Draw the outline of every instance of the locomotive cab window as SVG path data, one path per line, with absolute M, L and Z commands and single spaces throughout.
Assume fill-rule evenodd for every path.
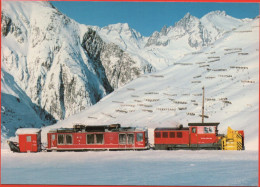
M 137 133 L 137 142 L 142 142 L 143 140 L 143 133 Z
M 210 133 L 215 133 L 214 127 L 204 127 L 204 132 L 205 134 Z
M 192 127 L 192 133 L 196 133 L 196 127 Z
M 94 134 L 87 134 L 87 144 L 94 144 Z
M 177 132 L 177 138 L 182 138 L 182 132 Z
M 72 144 L 72 134 L 66 134 L 65 139 L 66 137 L 66 144 Z
M 58 144 L 64 144 L 64 135 L 62 134 L 58 134 Z
M 126 144 L 126 134 L 119 134 L 119 144 Z
M 26 136 L 26 142 L 31 142 L 31 136 Z
M 96 134 L 96 144 L 103 144 L 104 142 L 104 138 L 103 134 Z
M 52 134 L 51 137 L 52 140 L 55 140 L 55 134 Z

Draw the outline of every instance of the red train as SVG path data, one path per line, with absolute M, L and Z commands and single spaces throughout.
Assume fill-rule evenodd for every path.
M 72 150 L 123 150 L 132 149 L 137 150 L 144 149 L 148 149 L 148 135 L 147 130 L 130 127 L 121 127 L 120 124 L 112 124 L 114 125 L 102 126 L 93 126 L 75 125 L 74 128 L 68 129 L 59 129 L 51 131 L 47 134 L 48 142 L 47 151 L 55 150 L 59 151 Z
M 148 136 L 148 130 L 143 128 L 127 127 L 123 127 L 119 124 L 106 125 L 100 126 L 94 126 L 76 125 L 72 128 L 63 128 L 52 130 L 47 133 L 47 146 L 42 149 L 41 146 L 41 133 L 40 129 L 18 129 L 17 134 L 19 137 L 19 143 L 8 141 L 11 150 L 15 152 L 38 152 L 43 150 L 50 151 L 76 151 L 99 150 L 145 150 L 151 148 L 158 150 L 192 149 L 238 150 L 244 150 L 244 131 L 234 131 L 229 126 L 227 136 L 218 134 L 218 127 L 219 123 L 189 123 L 187 128 L 182 126 L 175 128 L 155 128 L 154 133 L 154 147 L 149 147 Z
M 155 149 L 161 150 L 182 149 L 221 149 L 221 142 L 222 136 L 220 136 L 219 137 L 217 128 L 219 124 L 219 123 L 189 123 L 187 128 L 183 128 L 183 125 L 178 128 L 156 128 L 154 132 L 154 139 Z

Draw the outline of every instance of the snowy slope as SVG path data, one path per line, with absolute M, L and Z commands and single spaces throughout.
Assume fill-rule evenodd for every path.
M 1 73 L 1 141 L 9 137 L 14 135 L 18 127 L 19 128 L 28 126 L 41 128 L 43 126 L 52 124 L 57 121 L 50 116 L 47 112 L 41 109 L 36 105 L 31 102 L 31 100 L 24 92 L 15 82 L 12 76 L 6 72 L 2 70 Z
M 205 113 L 209 118 L 204 120 L 207 122 L 221 122 L 219 128 L 221 133 L 226 133 L 227 127 L 230 126 L 235 129 L 241 129 L 245 130 L 245 138 L 246 149 L 252 149 L 256 150 L 258 147 L 258 109 L 259 71 L 259 20 L 257 17 L 255 20 L 235 30 L 225 34 L 224 37 L 218 40 L 213 44 L 205 48 L 198 52 L 187 55 L 184 58 L 165 69 L 154 74 L 144 75 L 119 89 L 115 91 L 87 110 L 59 122 L 54 126 L 43 128 L 43 138 L 45 137 L 48 130 L 52 128 L 65 127 L 71 127 L 76 123 L 82 123 L 88 125 L 97 125 L 115 123 L 120 123 L 124 126 L 147 126 L 151 130 L 155 127 L 174 126 L 182 124 L 186 127 L 188 122 L 198 122 L 202 120 L 200 119 L 202 100 L 202 87 L 205 86 L 206 98 Z

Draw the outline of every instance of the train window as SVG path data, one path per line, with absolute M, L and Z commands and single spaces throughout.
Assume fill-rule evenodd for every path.
M 177 138 L 182 138 L 182 132 L 177 132 Z
M 54 140 L 56 139 L 55 134 L 52 134 L 51 139 Z
M 31 142 L 31 136 L 26 136 L 26 140 L 27 142 Z
M 137 142 L 142 142 L 143 140 L 143 133 L 137 133 Z
M 157 138 L 161 138 L 161 132 L 155 132 L 155 137 Z
M 214 128 L 212 127 L 204 127 L 204 133 L 215 133 L 214 130 Z
M 134 144 L 134 134 L 127 134 L 127 144 Z
M 192 133 L 196 133 L 196 127 L 193 127 L 192 129 Z
M 175 132 L 170 132 L 170 138 L 175 138 Z
M 163 132 L 163 138 L 168 138 L 168 132 Z
M 64 135 L 62 134 L 58 134 L 58 144 L 64 144 Z
M 94 134 L 87 134 L 87 144 L 94 144 Z
M 72 134 L 66 134 L 65 136 L 66 140 L 66 144 L 72 144 Z
M 96 134 L 96 144 L 103 144 L 104 142 L 104 138 L 103 134 Z
M 126 134 L 119 134 L 119 144 L 126 144 Z

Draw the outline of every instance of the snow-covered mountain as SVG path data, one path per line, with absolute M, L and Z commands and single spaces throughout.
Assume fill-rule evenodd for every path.
M 58 120 L 63 119 L 88 108 L 98 102 L 104 97 L 115 90 L 113 94 L 117 94 L 121 87 L 139 77 L 143 79 L 151 77 L 147 73 L 163 70 L 168 67 L 172 70 L 171 74 L 179 73 L 172 68 L 176 65 L 189 63 L 185 59 L 191 56 L 202 55 L 203 48 L 209 48 L 225 36 L 235 33 L 237 29 L 252 22 L 252 19 L 241 20 L 233 18 L 220 11 L 211 12 L 200 19 L 188 14 L 173 26 L 164 26 L 160 32 L 155 32 L 149 37 L 145 37 L 125 23 L 120 23 L 100 28 L 96 26 L 81 25 L 60 12 L 48 2 L 22 2 L 2 1 L 2 25 L 1 61 L 2 65 L 1 72 L 1 95 L 2 99 L 1 118 L 2 136 L 13 136 L 15 131 L 19 127 L 38 127 L 51 124 Z M 99 122 L 103 124 L 109 122 L 102 117 Z M 105 112 L 103 116 L 114 116 Z M 157 118 L 165 122 L 164 116 Z M 130 95 L 131 99 L 137 95 Z M 117 117 L 115 121 L 121 122 Z M 140 113 L 141 118 L 145 116 Z M 95 110 L 91 107 L 90 111 Z M 151 84 L 155 82 L 147 82 Z
M 149 65 L 142 66 L 136 63 L 128 54 L 115 44 L 103 41 L 94 30 L 87 26 L 81 25 L 60 12 L 48 2 L 10 2 L 4 1 L 2 5 L 2 32 L 1 55 L 2 68 L 1 71 L 3 75 L 1 78 L 2 85 L 9 88 L 2 90 L 2 100 L 7 101 L 9 96 L 15 97 L 23 102 L 23 98 L 14 90 L 12 85 L 8 84 L 11 78 L 17 85 L 27 99 L 26 101 L 27 105 L 30 109 L 32 118 L 37 114 L 42 120 L 31 120 L 31 123 L 19 123 L 20 115 L 24 114 L 24 107 L 16 107 L 16 103 L 8 104 L 10 102 L 2 102 L 2 128 L 5 134 L 14 135 L 15 128 L 34 125 L 39 127 L 43 124 L 49 124 L 56 120 L 63 119 L 88 107 L 94 104 L 106 95 L 110 93 L 116 88 L 122 86 L 145 72 L 150 72 Z M 41 111 L 36 110 L 36 105 Z
M 229 126 L 234 129 L 241 129 L 245 130 L 245 138 L 246 149 L 252 149 L 256 150 L 258 147 L 258 123 L 259 119 L 258 115 L 259 93 L 259 17 L 252 21 L 225 34 L 213 44 L 198 51 L 187 55 L 179 61 L 165 69 L 158 72 L 145 75 L 118 89 L 104 98 L 95 105 L 88 109 L 59 122 L 52 126 L 43 128 L 42 137 L 46 137 L 46 133 L 52 128 L 67 127 L 71 127 L 77 123 L 89 125 L 94 125 L 120 123 L 123 126 L 137 126 L 141 127 L 146 126 L 151 129 L 158 127 L 172 127 L 181 124 L 185 126 L 190 122 L 201 122 L 202 91 L 202 87 L 205 86 L 205 114 L 207 115 L 206 122 L 221 122 L 219 127 L 220 133 L 226 133 L 227 127 Z
M 218 39 L 223 36 L 223 34 L 232 30 L 244 24 L 245 21 L 228 16 L 224 11 L 214 11 L 207 14 L 200 19 L 197 18 L 188 13 L 179 21 L 173 26 L 168 27 L 164 26 L 160 32 L 154 32 L 152 36 L 148 40 L 146 46 L 156 45 L 157 46 L 166 46 L 179 40 L 187 40 L 182 43 L 188 44 L 190 48 L 200 49 L 205 46 L 212 44 Z
M 212 44 L 226 33 L 229 32 L 246 23 L 251 20 L 243 20 L 237 19 L 229 16 L 224 12 L 218 11 L 214 11 L 207 14 L 200 19 L 188 13 L 179 21 L 172 26 L 164 26 L 159 33 L 158 30 L 151 35 L 145 45 L 144 51 L 150 55 L 143 54 L 143 58 L 148 59 L 157 70 L 165 68 L 170 65 L 183 58 L 186 54 L 193 53 L 200 50 L 204 47 L 206 47 Z
M 143 67 L 149 63 L 150 71 L 156 71 L 161 70 L 176 62 L 187 54 L 196 52 L 212 44 L 226 33 L 230 32 L 240 26 L 241 26 L 253 20 L 251 19 L 237 19 L 228 15 L 223 11 L 214 11 L 207 14 L 200 19 L 188 13 L 179 21 L 170 27 L 164 26 L 160 32 L 156 31 L 149 37 L 145 37 L 133 29 L 126 23 L 113 24 L 102 28 L 97 27 L 93 27 L 102 38 L 103 39 L 108 42 L 112 42 L 131 55 L 134 60 Z

